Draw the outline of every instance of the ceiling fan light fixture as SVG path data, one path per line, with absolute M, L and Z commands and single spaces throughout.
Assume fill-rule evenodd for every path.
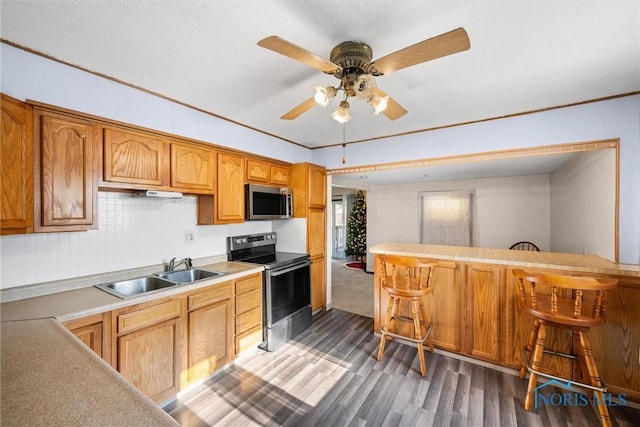
M 331 98 L 335 97 L 337 93 L 337 89 L 331 86 L 323 87 L 317 85 L 314 87 L 315 91 L 314 99 L 317 104 L 325 107 L 328 103 Z
M 374 114 L 378 115 L 380 113 L 385 111 L 388 105 L 389 97 L 390 96 L 387 96 L 381 97 L 377 95 L 374 95 L 369 102 L 369 103 L 374 109 Z
M 339 106 L 332 114 L 332 118 L 340 123 L 345 123 L 351 120 L 350 107 L 349 103 L 345 100 L 340 102 Z

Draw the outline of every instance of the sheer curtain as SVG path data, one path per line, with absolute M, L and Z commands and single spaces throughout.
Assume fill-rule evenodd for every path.
M 428 244 L 463 246 L 474 246 L 474 192 L 470 190 L 454 191 L 419 192 L 419 200 L 421 223 L 421 243 Z

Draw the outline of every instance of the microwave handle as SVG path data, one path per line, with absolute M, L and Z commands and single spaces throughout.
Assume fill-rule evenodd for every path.
M 287 217 L 293 217 L 293 213 L 292 196 L 291 194 L 286 194 L 285 197 L 286 202 L 285 203 L 285 212 Z

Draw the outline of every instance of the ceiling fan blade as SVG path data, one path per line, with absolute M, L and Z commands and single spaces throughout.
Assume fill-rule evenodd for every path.
M 403 116 L 407 113 L 407 110 L 405 109 L 396 101 L 393 98 L 389 97 L 387 107 L 382 113 L 386 116 L 391 120 L 395 120 Z M 376 88 L 376 95 L 383 97 L 388 96 L 382 89 Z
M 299 116 L 312 108 L 316 105 L 315 98 L 311 97 L 294 108 L 282 116 L 281 115 L 281 119 L 286 120 L 291 120 L 295 119 Z
M 340 69 L 340 67 L 333 63 L 303 48 L 289 42 L 277 36 L 271 36 L 261 40 L 257 44 L 262 47 L 296 60 L 326 73 L 333 72 Z
M 423 41 L 390 54 L 374 61 L 376 70 L 381 73 L 386 74 L 411 66 L 470 49 L 470 42 L 466 32 L 462 27 L 454 30 Z

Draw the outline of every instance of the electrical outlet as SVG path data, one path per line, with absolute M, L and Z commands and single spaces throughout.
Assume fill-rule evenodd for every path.
M 186 231 L 184 234 L 184 242 L 187 243 L 191 243 L 195 242 L 195 232 L 193 231 Z

